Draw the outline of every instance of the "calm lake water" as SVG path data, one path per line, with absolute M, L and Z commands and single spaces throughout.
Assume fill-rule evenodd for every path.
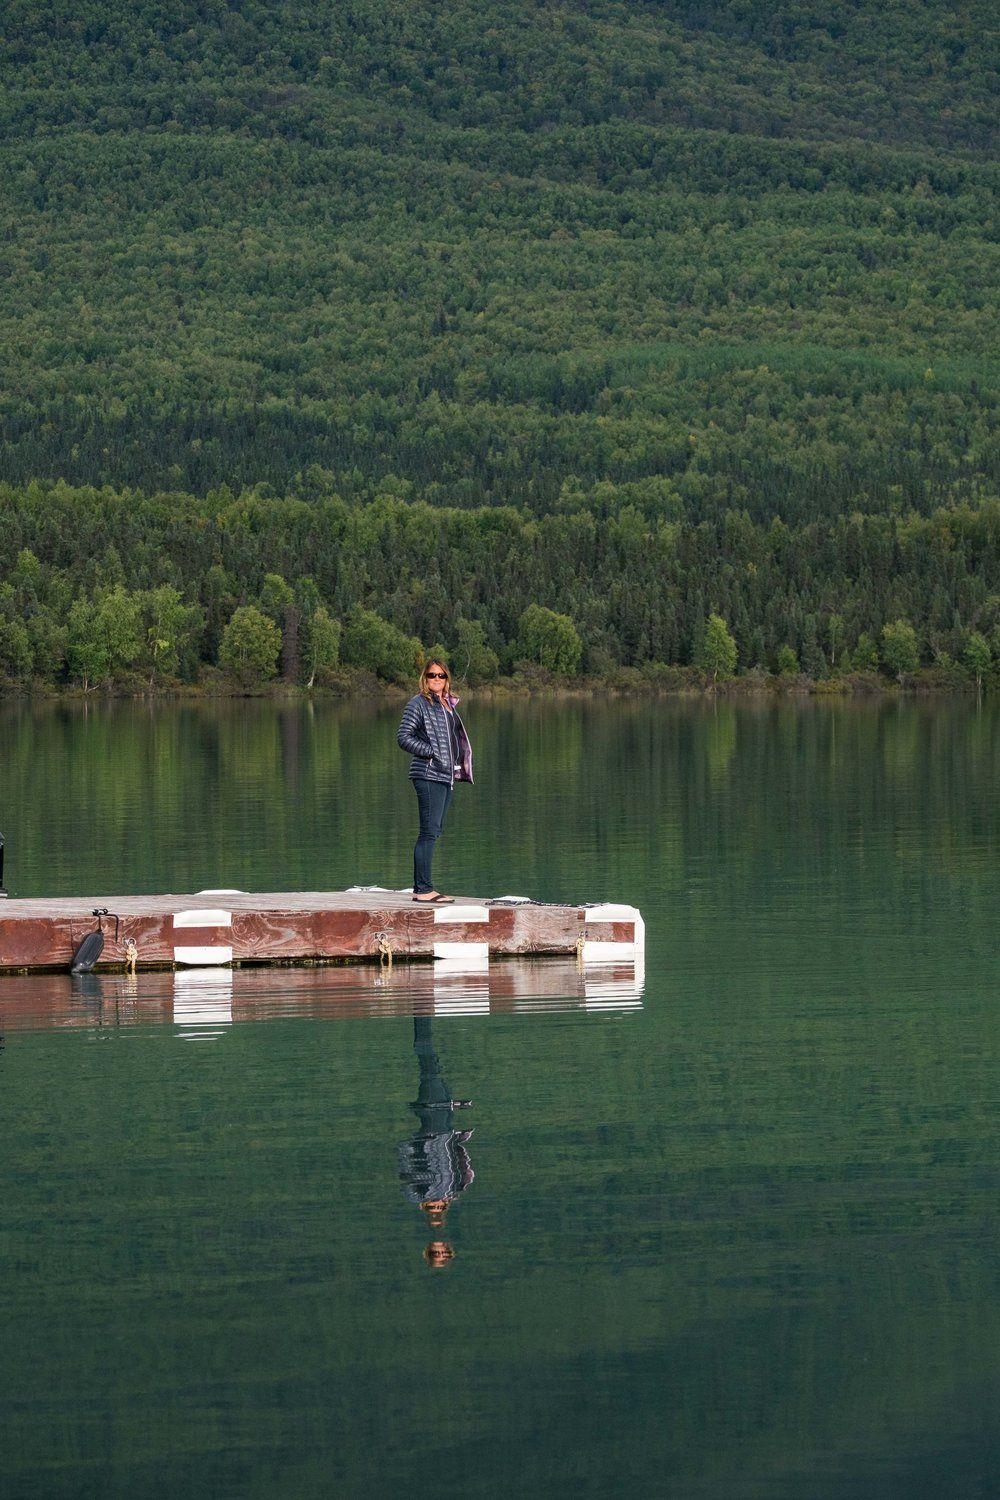
M 1000 1236 L 997 1080 L 1000 717 L 996 704 L 758 704 L 642 702 L 476 705 L 465 709 L 477 754 L 477 787 L 458 789 L 435 872 L 445 890 L 636 903 L 647 919 L 645 992 L 587 1004 L 572 965 L 533 964 L 494 1001 L 484 981 L 436 994 L 432 972 L 245 972 L 187 991 L 172 978 L 0 978 L 2 1116 L 0 1494 L 13 1497 L 665 1496 L 720 1500 L 994 1496 L 1000 1489 Z M 249 705 L 11 709 L 0 717 L 3 833 L 12 895 L 407 885 L 415 802 L 393 737 L 399 709 Z M 443 1227 L 428 1224 L 416 1185 L 443 1148 L 457 1192 Z M 426 1104 L 436 1084 L 473 1107 L 450 1115 Z M 423 1257 L 430 1239 L 455 1252 L 439 1270 Z

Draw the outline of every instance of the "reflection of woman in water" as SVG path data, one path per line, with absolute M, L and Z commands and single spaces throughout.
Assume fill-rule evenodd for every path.
M 471 1101 L 454 1101 L 447 1083 L 441 1076 L 439 1058 L 434 1050 L 431 1017 L 414 1017 L 414 1047 L 420 1067 L 418 1098 L 410 1106 L 417 1114 L 420 1124 L 416 1133 L 398 1148 L 399 1174 L 405 1196 L 423 1211 L 433 1236 L 424 1251 L 424 1259 L 433 1267 L 442 1268 L 454 1257 L 453 1246 L 438 1233 L 444 1229 L 448 1209 L 475 1179 L 466 1145 L 473 1131 L 453 1129 L 453 1110 L 468 1107 Z

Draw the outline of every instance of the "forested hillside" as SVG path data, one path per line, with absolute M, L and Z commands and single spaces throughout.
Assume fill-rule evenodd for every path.
M 228 613 L 251 605 L 283 633 L 285 673 L 305 674 L 300 647 L 318 608 L 349 637 L 352 611 L 375 612 L 405 636 L 450 647 L 473 631 L 487 669 L 533 655 L 521 619 L 532 604 L 570 617 L 588 669 L 693 660 L 712 611 L 733 629 L 741 667 L 775 667 L 782 647 L 816 675 L 872 656 L 886 624 L 910 621 L 922 660 L 965 654 L 975 636 L 999 653 L 995 86 L 989 54 L 993 6 L 837 0 L 627 3 L 623 0 L 421 4 L 421 0 L 175 3 L 11 0 L 4 10 L 0 61 L 3 176 L 0 329 L 0 667 L 9 679 L 88 680 L 149 667 L 157 587 L 175 591 L 186 623 L 157 665 L 190 678 L 218 657 Z M 80 655 L 109 592 L 132 598 L 136 652 Z

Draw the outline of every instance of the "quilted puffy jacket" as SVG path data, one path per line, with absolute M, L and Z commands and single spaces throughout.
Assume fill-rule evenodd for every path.
M 397 734 L 397 741 L 401 749 L 411 755 L 409 777 L 445 782 L 450 786 L 457 780 L 472 782 L 472 751 L 468 735 L 455 707 L 459 700 L 452 694 L 447 700 L 453 711 L 459 752 L 457 764 L 453 755 L 446 711 L 439 703 L 431 703 L 420 693 L 409 700 L 404 710 Z

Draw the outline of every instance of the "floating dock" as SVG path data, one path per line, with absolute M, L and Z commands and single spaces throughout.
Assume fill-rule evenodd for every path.
M 253 894 L 229 890 L 206 890 L 195 894 L 12 899 L 0 901 L 0 974 L 68 970 L 81 941 L 101 923 L 105 944 L 94 971 L 122 970 L 133 947 L 137 969 L 262 965 L 295 965 L 427 960 L 463 971 L 487 967 L 491 958 L 521 955 L 575 955 L 583 965 L 627 962 L 642 967 L 645 925 L 633 906 L 616 904 L 558 905 L 511 897 L 489 899 L 458 897 L 448 905 L 414 903 L 410 894 L 362 887 L 351 891 Z

